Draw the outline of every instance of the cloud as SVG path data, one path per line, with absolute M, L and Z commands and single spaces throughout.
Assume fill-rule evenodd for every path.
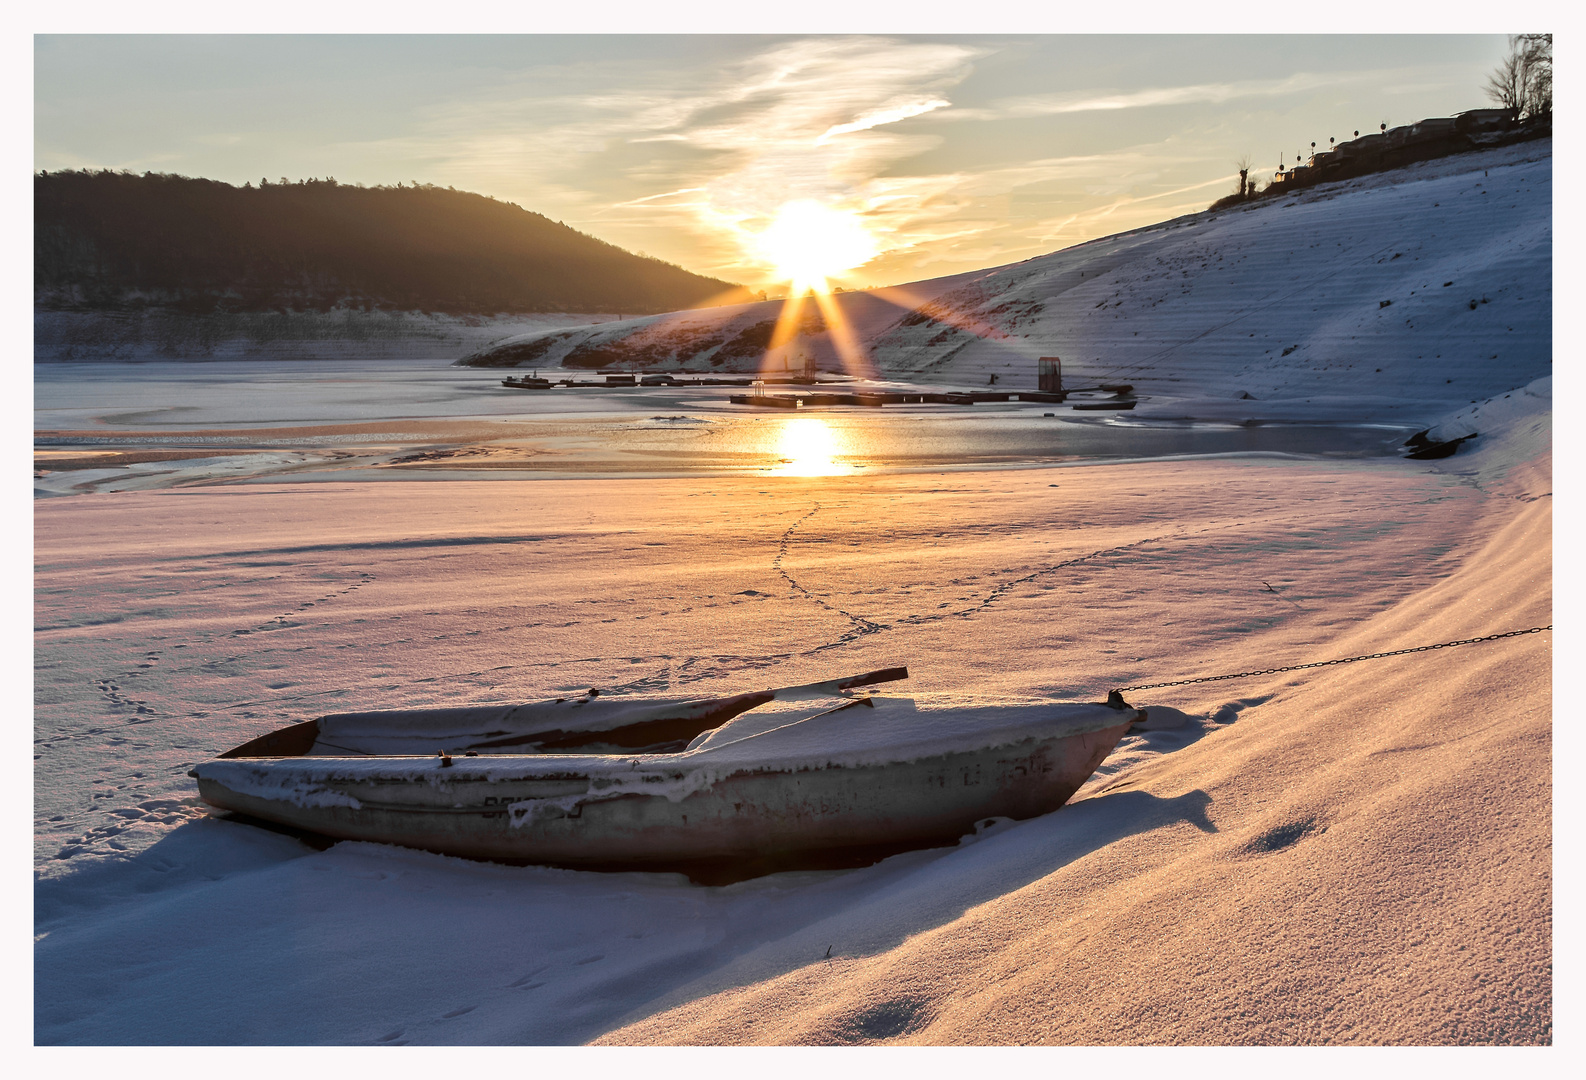
M 951 110 L 938 118 L 959 121 L 1033 117 L 1196 104 L 1220 104 L 1243 98 L 1271 98 L 1309 92 L 1325 86 L 1333 86 L 1361 80 L 1367 74 L 1358 72 L 1300 73 L 1279 80 L 1252 80 L 1200 84 L 1103 93 L 1088 92 L 1059 95 L 1036 95 L 1002 99 L 985 108 Z
M 402 137 L 362 145 L 371 153 L 415 163 L 412 174 L 502 195 L 624 246 L 640 246 L 705 273 L 756 283 L 771 274 L 753 240 L 785 203 L 805 198 L 859 214 L 885 250 L 877 262 L 849 280 L 898 280 L 1003 262 L 1182 212 L 1203 193 L 1200 176 L 1222 177 L 1235 154 L 1212 118 L 1233 101 L 1277 101 L 1290 111 L 1324 88 L 1441 76 L 1437 66 L 1368 71 L 1302 71 L 1280 78 L 1212 81 L 987 98 L 984 87 L 1008 83 L 997 77 L 967 83 L 994 47 L 951 39 L 831 36 L 727 42 L 710 61 L 683 67 L 666 52 L 536 67 L 504 75 L 487 88 L 427 107 Z M 978 127 L 975 122 L 1119 113 L 1118 132 L 1130 130 L 1123 112 L 1197 106 L 1206 111 L 1175 118 L 1172 134 L 1158 142 L 1073 155 L 1062 123 Z
M 866 187 L 871 227 L 886 238 L 888 250 L 869 270 L 867 280 L 903 280 L 954 271 L 964 265 L 993 266 L 1205 207 L 1205 196 L 1185 200 L 1184 196 L 1227 182 L 1223 175 L 1204 182 L 1162 189 L 1163 172 L 1179 175 L 1216 165 L 1198 153 L 1156 144 L 1126 148 L 1110 153 L 1042 158 L 1001 167 L 925 175 L 877 177 Z M 1058 212 L 1031 216 L 1012 213 L 1015 200 L 1030 205 L 1049 205 Z
M 935 144 L 935 137 L 875 130 L 951 105 L 944 93 L 969 74 L 980 49 L 963 44 L 843 37 L 797 39 L 763 49 L 670 94 L 655 85 L 560 104 L 560 115 L 581 117 L 539 137 L 560 145 L 542 160 L 565 164 L 558 179 L 574 182 L 590 168 L 576 157 L 611 156 L 611 143 L 663 145 L 673 157 L 626 166 L 620 179 L 631 183 L 642 174 L 654 186 L 699 194 L 685 205 L 693 214 L 693 232 L 716 273 L 766 272 L 754 238 L 784 203 L 804 198 L 852 210 L 865 209 L 867 182 L 891 163 Z M 605 206 L 675 215 L 680 205 L 647 192 L 605 201 Z M 608 220 L 606 210 L 595 209 L 596 220 Z
M 706 189 L 697 187 L 690 187 L 643 197 L 619 203 L 614 204 L 615 207 L 626 207 L 637 206 L 682 194 L 701 192 Z
M 851 122 L 833 126 L 816 139 L 816 145 L 821 145 L 838 135 L 869 129 L 923 114 L 950 105 L 949 100 L 937 99 L 909 102 L 867 114 Z
M 968 160 L 953 169 L 910 170 L 899 165 L 941 144 L 942 130 L 898 129 L 900 120 L 928 116 L 935 120 L 1033 116 L 1193 102 L 1214 102 L 1301 88 L 1308 74 L 1269 82 L 1211 83 L 1128 92 L 1032 96 L 998 100 L 981 109 L 956 108 L 950 99 L 990 49 L 962 42 L 871 37 L 816 37 L 779 41 L 689 73 L 685 80 L 668 64 L 540 69 L 491 94 L 432 107 L 403 152 L 438 158 L 443 182 L 533 191 L 524 201 L 582 228 L 680 260 L 700 271 L 746 281 L 770 275 L 754 238 L 787 202 L 805 198 L 858 213 L 885 251 L 874 268 L 931 268 L 970 259 L 998 263 L 1048 244 L 1053 235 L 1083 239 L 1075 230 L 1178 206 L 1157 190 L 1161 172 L 1197 159 L 1201 151 L 1155 145 L 1099 154 L 1047 156 L 991 166 Z M 1043 191 L 1052 214 L 1012 214 L 1011 195 Z M 1099 197 L 1106 203 L 1084 216 L 1065 211 Z M 670 250 L 657 241 L 669 232 L 678 238 Z
M 688 230 L 712 272 L 754 272 L 752 236 L 783 203 L 803 198 L 855 209 L 863 203 L 863 184 L 893 162 L 934 145 L 936 137 L 882 130 L 912 116 L 949 107 L 948 95 L 988 50 L 959 42 L 856 36 L 786 39 L 689 72 L 685 79 L 662 55 L 649 62 L 590 62 L 530 70 L 480 93 L 425 108 L 416 130 L 396 138 L 358 145 L 363 152 L 427 162 L 439 181 L 514 193 L 537 206 L 553 205 L 557 216 L 591 229 L 645 212 L 677 219 L 680 204 L 664 196 L 690 189 Z

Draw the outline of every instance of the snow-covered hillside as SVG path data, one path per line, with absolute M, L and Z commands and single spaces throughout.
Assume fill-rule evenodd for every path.
M 1283 418 L 1287 415 L 1429 416 L 1524 385 L 1551 371 L 1552 237 L 1551 139 L 1455 156 L 1218 212 L 1196 214 L 987 271 L 835 298 L 876 375 L 982 387 L 996 374 L 998 388 L 1034 387 L 1037 356 L 1062 357 L 1066 385 L 1127 381 L 1146 397 L 1137 414 Z M 805 354 L 829 371 L 842 369 L 828 331 L 814 318 L 793 342 L 766 355 L 764 346 L 781 304 L 767 303 L 677 313 L 552 334 L 527 334 L 462 361 L 628 367 L 752 370 L 762 362 L 777 369 Z

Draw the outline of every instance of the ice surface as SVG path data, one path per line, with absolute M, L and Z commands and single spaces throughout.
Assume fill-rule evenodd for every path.
M 36 377 L 35 492 L 43 497 L 82 493 L 151 490 L 221 481 L 519 480 L 527 477 L 657 475 L 774 475 L 786 471 L 788 419 L 729 404 L 733 388 L 560 391 L 533 397 L 500 388 L 498 373 L 413 362 L 329 361 L 291 365 L 159 363 L 43 366 Z M 835 463 L 845 471 L 906 471 L 980 465 L 1027 465 L 1195 454 L 1272 452 L 1365 456 L 1389 454 L 1430 415 L 1422 404 L 1399 401 L 1397 421 L 1363 425 L 1352 415 L 1327 417 L 1327 424 L 1299 422 L 1248 427 L 1234 423 L 1141 422 L 1082 412 L 1046 417 L 1052 407 L 1018 402 L 954 406 L 839 407 L 814 410 L 831 436 Z M 692 409 L 691 422 L 655 419 L 657 410 Z M 105 468 L 93 467 L 112 453 L 120 456 Z

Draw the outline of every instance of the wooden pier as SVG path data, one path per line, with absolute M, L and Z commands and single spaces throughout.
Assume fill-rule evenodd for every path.
M 816 391 L 800 394 L 767 394 L 767 386 L 849 386 L 844 380 L 822 380 L 805 374 L 761 377 L 681 377 L 668 373 L 628 373 L 605 375 L 602 381 L 584 381 L 569 377 L 554 381 L 537 375 L 509 376 L 500 382 L 504 388 L 552 392 L 556 388 L 614 390 L 664 387 L 675 388 L 718 386 L 753 387 L 751 392 L 730 395 L 731 404 L 786 410 L 840 406 L 881 407 L 890 405 L 931 404 L 970 406 L 980 403 L 1023 402 L 1053 404 L 1069 403 L 1073 409 L 1082 411 L 1129 410 L 1136 405 L 1131 384 L 1101 384 L 1097 386 L 1066 389 L 1061 387 L 1060 360 L 1042 357 L 1039 390 L 997 391 L 962 390 L 936 391 L 847 390 Z M 1090 398 L 1069 402 L 1072 395 L 1111 394 L 1106 398 Z

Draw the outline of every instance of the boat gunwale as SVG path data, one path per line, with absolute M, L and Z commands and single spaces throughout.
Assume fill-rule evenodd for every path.
M 833 768 L 899 765 L 954 753 L 976 753 L 1031 741 L 1055 741 L 1115 726 L 1121 711 L 1099 703 L 1053 703 L 1068 706 L 1109 711 L 1088 720 L 1066 722 L 1059 730 L 1037 731 L 1028 726 L 1001 726 L 970 738 L 958 734 L 959 746 L 944 745 L 955 737 L 926 738 L 919 743 L 835 752 L 823 762 L 809 751 L 785 750 L 748 762 L 725 752 L 784 729 L 776 728 L 717 745 L 674 753 L 445 755 L 437 754 L 375 755 L 298 755 L 218 758 L 196 765 L 189 775 L 198 775 L 198 770 L 224 762 L 232 766 L 269 766 L 272 773 L 300 775 L 306 781 L 321 773 L 324 782 L 411 784 L 421 780 L 451 783 L 500 783 L 587 779 L 593 782 L 603 775 L 630 779 L 636 774 L 670 773 L 675 780 L 720 765 L 736 772 L 793 773 Z M 489 775 L 479 771 L 485 765 L 510 775 Z M 382 776 L 379 770 L 389 765 L 394 770 Z M 412 768 L 427 762 L 430 768 Z M 561 764 L 564 771 L 550 771 Z

